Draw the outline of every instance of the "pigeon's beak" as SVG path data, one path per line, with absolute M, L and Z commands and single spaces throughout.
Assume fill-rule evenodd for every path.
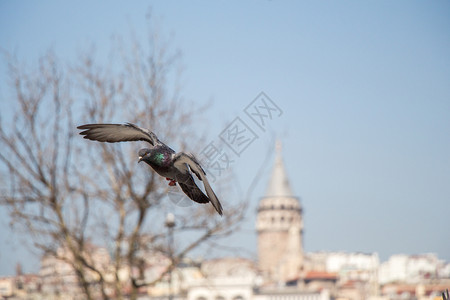
M 138 163 L 140 163 L 143 159 L 142 155 L 141 157 L 140 155 L 139 158 Z

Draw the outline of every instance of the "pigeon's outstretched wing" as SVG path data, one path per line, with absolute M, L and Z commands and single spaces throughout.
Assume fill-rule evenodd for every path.
M 85 131 L 79 133 L 84 136 L 85 139 L 94 140 L 96 141 L 114 143 L 114 142 L 135 141 L 145 141 L 149 143 L 154 146 L 161 143 L 157 137 L 154 133 L 146 129 L 142 128 L 130 123 L 124 124 L 89 124 L 78 126 L 77 128 Z
M 179 170 L 184 173 L 189 172 L 189 169 L 202 181 L 205 188 L 206 193 L 209 200 L 218 213 L 221 215 L 223 210 L 221 204 L 218 199 L 210 185 L 206 177 L 206 174 L 201 166 L 194 156 L 183 152 L 175 154 L 174 161 L 174 166 Z M 179 181 L 178 182 L 183 190 L 188 196 L 193 195 L 197 195 L 199 192 L 203 194 L 199 188 L 195 184 L 192 179 L 193 186 L 189 183 L 182 186 L 183 183 Z M 201 203 L 205 203 L 205 199 L 200 196 L 198 200 L 193 200 Z

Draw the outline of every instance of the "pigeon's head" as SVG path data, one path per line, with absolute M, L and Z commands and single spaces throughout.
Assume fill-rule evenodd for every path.
M 138 162 L 144 161 L 148 159 L 149 159 L 149 158 L 151 154 L 151 149 L 145 148 L 143 149 L 141 149 L 138 154 L 139 158 L 139 161 Z

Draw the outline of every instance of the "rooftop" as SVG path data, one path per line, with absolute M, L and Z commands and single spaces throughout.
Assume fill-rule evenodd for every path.
M 276 147 L 276 156 L 274 165 L 272 171 L 271 177 L 266 190 L 265 197 L 295 197 L 291 187 L 289 182 L 287 173 L 285 169 L 282 157 L 282 149 L 281 142 L 277 140 Z

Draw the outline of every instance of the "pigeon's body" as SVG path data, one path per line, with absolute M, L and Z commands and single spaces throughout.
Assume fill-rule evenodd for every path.
M 167 178 L 176 179 L 170 176 L 174 174 L 173 165 L 173 160 L 175 153 L 175 151 L 168 147 L 164 145 L 165 146 L 156 146 L 150 149 L 148 148 L 139 150 L 139 157 L 144 158 L 141 160 L 148 164 L 160 175 Z
M 103 142 L 144 141 L 148 142 L 152 147 L 139 150 L 139 162 L 143 161 L 150 165 L 156 173 L 171 181 L 168 185 L 175 186 L 177 181 L 185 194 L 194 201 L 200 203 L 211 203 L 219 214 L 222 215 L 222 207 L 217 197 L 208 182 L 204 171 L 199 163 L 193 155 L 182 152 L 177 153 L 172 149 L 160 141 L 154 133 L 150 131 L 129 123 L 124 125 L 118 124 L 89 124 L 76 127 L 83 130 L 80 134 L 87 139 Z M 202 181 L 206 192 L 206 196 L 202 191 L 195 183 L 191 173 L 193 173 Z

